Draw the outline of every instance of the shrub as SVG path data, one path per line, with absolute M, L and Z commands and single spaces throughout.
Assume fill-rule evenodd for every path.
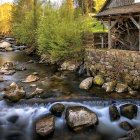
M 42 16 L 41 17 L 38 29 L 38 51 L 42 53 L 42 52 L 46 52 L 52 62 L 55 62 L 60 61 L 66 58 L 72 58 L 76 55 L 74 54 L 78 55 L 79 58 L 82 51 L 82 36 L 83 32 L 87 31 L 88 29 L 87 25 L 84 21 L 84 17 L 78 16 L 72 11 L 68 11 L 67 7 L 63 5 L 64 6 L 58 9 L 49 5 L 48 5 L 44 8 L 44 12 Z M 76 15 L 76 17 L 73 16 Z

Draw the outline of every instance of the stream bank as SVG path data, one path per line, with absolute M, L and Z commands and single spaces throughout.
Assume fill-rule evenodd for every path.
M 128 130 L 121 129 L 119 125 L 122 122 L 126 122 L 134 128 L 140 127 L 140 112 L 140 103 L 138 98 L 136 97 L 127 96 L 123 93 L 113 93 L 110 94 L 106 93 L 104 89 L 99 86 L 94 85 L 88 90 L 84 90 L 79 88 L 80 83 L 88 76 L 81 76 L 77 75 L 74 71 L 66 71 L 58 70 L 58 66 L 45 64 L 40 63 L 38 58 L 36 55 L 28 56 L 24 50 L 18 50 L 16 49 L 12 51 L 0 52 L 0 67 L 9 72 L 14 69 L 16 71 L 7 76 L 7 73 L 0 74 L 5 80 L 0 83 L 1 92 L 0 93 L 0 131 L 2 132 L 0 135 L 0 139 L 5 140 L 46 140 L 76 140 L 115 140 L 126 135 Z M 74 115 L 73 120 L 77 119 L 79 123 L 78 131 L 81 126 L 87 127 L 87 129 L 76 132 L 71 129 L 73 128 L 67 121 L 66 116 L 67 108 L 72 107 L 76 108 L 79 107 L 89 112 L 89 117 L 91 117 L 91 121 L 95 117 L 94 112 L 98 118 L 98 123 L 96 124 L 89 122 L 83 124 L 82 122 L 87 119 L 85 113 L 81 113 L 77 115 Z M 46 134 L 50 134 L 43 138 L 37 135 L 35 128 L 35 123 L 37 119 L 41 119 L 45 114 L 46 120 L 51 113 L 53 119 L 51 126 L 56 126 L 51 128 L 51 134 L 47 132 Z M 14 89 L 15 93 L 15 88 L 9 88 L 14 86 L 20 88 L 22 87 L 25 95 L 17 102 L 12 102 L 8 99 L 2 98 L 6 91 L 12 94 L 9 90 Z M 55 116 L 49 109 L 58 103 L 63 104 L 65 108 L 63 111 L 61 116 Z M 132 106 L 131 114 L 135 114 L 132 118 L 122 115 L 120 107 L 127 104 Z M 109 109 L 113 106 L 116 107 L 120 116 L 116 121 L 111 121 Z M 37 96 L 30 98 L 28 97 L 37 89 L 43 89 L 43 92 Z M 35 81 L 24 83 L 31 74 L 38 77 Z M 19 70 L 19 66 L 21 68 L 25 67 L 25 69 Z M 129 100 L 121 99 L 123 98 L 129 98 Z M 20 84 L 22 86 L 17 86 L 16 84 Z M 116 97 L 113 95 L 119 95 Z M 79 115 L 79 118 L 75 117 Z M 109 133 L 113 131 L 115 133 Z M 49 124 L 47 122 L 46 126 Z M 4 87 L 8 87 L 8 91 L 7 88 Z

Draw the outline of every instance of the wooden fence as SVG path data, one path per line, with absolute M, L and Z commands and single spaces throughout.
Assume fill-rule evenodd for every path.
M 108 34 L 106 33 L 84 33 L 83 36 L 83 43 L 85 47 L 102 48 L 107 48 L 108 46 Z

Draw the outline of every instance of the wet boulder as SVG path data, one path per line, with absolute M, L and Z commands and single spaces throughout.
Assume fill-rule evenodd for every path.
M 132 104 L 125 104 L 127 105 L 123 105 L 120 107 L 120 111 L 121 115 L 129 119 L 132 119 L 136 117 L 137 116 L 138 108 L 136 105 Z
M 40 95 L 45 91 L 42 89 L 36 88 L 34 92 L 30 94 L 28 98 L 40 97 Z
M 34 82 L 40 79 L 38 78 L 40 77 L 38 77 L 34 75 L 29 75 L 26 79 L 22 80 L 22 82 L 27 83 Z
M 120 115 L 116 106 L 110 106 L 109 109 L 109 113 L 111 121 L 116 121 L 120 119 Z
M 103 88 L 107 91 L 105 92 L 113 92 L 115 89 L 116 85 L 116 81 L 112 81 L 110 82 L 104 83 L 102 87 Z
M 2 77 L 0 77 L 0 82 L 4 82 L 6 80 Z
M 118 83 L 116 87 L 116 92 L 119 93 L 123 93 L 128 91 L 128 85 L 127 84 L 119 83 Z
M 64 70 L 75 71 L 80 67 L 81 63 L 81 62 L 67 61 L 66 61 L 62 63 L 60 70 Z
M 52 133 L 53 131 L 54 133 L 55 127 L 55 120 L 53 115 L 47 115 L 45 116 L 44 116 L 38 119 L 37 120 L 35 124 L 35 129 L 37 134 L 43 137 L 44 137 Z
M 95 85 L 102 86 L 104 83 L 105 82 L 102 76 L 100 75 L 96 75 L 93 80 L 93 81 Z
M 79 131 L 85 128 L 96 125 L 97 123 L 98 125 L 98 118 L 96 114 L 90 110 L 84 107 L 80 106 L 77 106 L 73 107 L 68 107 L 66 111 L 66 116 L 65 114 L 67 124 L 71 129 L 75 131 Z
M 5 41 L 5 42 L 0 43 L 0 48 L 3 49 L 10 47 L 11 47 L 11 44 Z
M 3 70 L 5 71 L 0 71 L 1 72 L 5 75 L 12 75 L 17 72 L 14 70 Z
M 51 113 L 55 115 L 56 116 L 60 117 L 64 111 L 65 110 L 65 106 L 62 104 L 58 103 L 54 105 L 50 108 Z
M 10 86 L 6 88 L 6 90 L 4 94 L 4 98 L 6 98 L 10 100 L 10 101 L 17 102 L 18 101 L 25 96 L 25 92 L 22 86 L 21 85 L 14 82 L 13 82 Z
M 15 115 L 11 116 L 7 118 L 8 122 L 15 123 L 16 123 L 17 119 L 18 121 L 19 116 L 18 115 Z
M 12 62 L 8 62 L 4 63 L 1 69 L 9 70 L 13 70 L 14 68 L 14 63 Z
M 86 90 L 90 89 L 93 83 L 93 77 L 88 77 L 90 78 L 87 78 L 81 82 L 79 88 L 81 89 L 85 89 Z
M 127 135 L 125 137 L 117 139 L 120 140 L 140 140 L 140 128 L 136 128 L 130 131 L 128 131 Z
M 129 131 L 133 129 L 133 126 L 129 123 L 126 121 L 122 122 L 119 124 L 119 127 L 126 131 Z
M 11 47 L 7 47 L 6 46 L 5 51 L 12 51 L 15 50 Z
M 15 66 L 15 70 L 19 71 L 23 71 L 27 69 L 23 66 Z

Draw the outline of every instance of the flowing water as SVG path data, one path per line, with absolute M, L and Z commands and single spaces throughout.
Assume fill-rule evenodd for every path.
M 37 87 L 44 89 L 44 94 L 42 94 L 40 98 L 30 99 L 25 98 L 14 104 L 3 100 L 2 95 L 3 97 L 3 92 L 0 92 L 0 140 L 42 140 L 42 138 L 37 137 L 35 133 L 33 128 L 35 119 L 44 114 L 48 113 L 51 106 L 57 102 L 62 102 L 65 106 L 80 105 L 85 106 L 93 111 L 98 114 L 99 120 L 99 124 L 95 131 L 95 128 L 91 128 L 80 133 L 75 133 L 69 130 L 66 124 L 65 117 L 65 111 L 61 118 L 55 117 L 55 131 L 53 135 L 44 140 L 92 140 L 96 133 L 100 133 L 104 136 L 106 140 L 114 140 L 123 135 L 127 132 L 119 128 L 118 124 L 123 121 L 127 121 L 134 127 L 140 127 L 140 103 L 138 99 L 137 101 L 131 100 L 128 101 L 124 100 L 113 100 L 111 95 L 109 95 L 102 89 L 98 87 L 93 86 L 92 90 L 86 91 L 79 89 L 79 84 L 85 77 L 79 77 L 77 74 L 65 71 L 58 71 L 57 66 L 53 65 L 49 65 L 43 64 L 38 63 L 38 56 L 27 56 L 24 51 L 18 51 L 14 52 L 0 52 L 0 67 L 6 62 L 14 62 L 22 66 L 24 66 L 28 69 L 25 71 L 19 71 L 12 75 L 2 75 L 6 80 L 0 84 L 1 89 L 9 85 L 13 82 L 19 83 L 23 86 L 25 90 L 27 95 L 31 93 L 35 90 L 35 87 L 31 87 L 30 84 L 22 83 L 20 79 L 25 79 L 26 77 L 34 72 L 38 72 L 40 80 L 33 83 L 37 84 Z M 131 102 L 137 104 L 139 110 L 137 118 L 130 120 L 122 116 L 119 121 L 115 122 L 110 122 L 109 111 L 109 106 L 113 104 L 117 105 L 118 109 L 121 104 L 129 103 Z M 9 121 L 11 117 L 13 118 L 17 118 L 17 122 Z M 34 60 L 34 63 L 28 63 L 29 60 Z M 105 97 L 110 99 L 104 99 Z M 123 97 L 124 95 L 120 96 Z
M 47 104 L 43 104 L 37 105 L 39 104 L 34 104 L 33 106 L 25 105 L 18 105 L 11 107 L 9 107 L 4 101 L 0 101 L 0 132 L 1 132 L 0 136 L 0 140 L 42 140 L 42 138 L 35 137 L 33 126 L 35 119 L 44 114 L 49 113 L 49 109 L 50 109 L 52 105 L 56 104 L 57 103 Z M 84 101 L 82 102 L 62 102 L 66 107 L 75 105 L 76 106 L 81 105 L 79 106 L 84 106 L 95 112 L 98 115 L 99 119 L 99 123 L 96 129 L 97 132 L 105 136 L 104 139 L 110 140 L 114 140 L 119 137 L 122 136 L 127 133 L 123 129 L 119 128 L 119 123 L 123 121 L 127 121 L 134 127 L 140 127 L 140 106 L 138 106 L 139 110 L 137 118 L 130 120 L 124 117 L 121 117 L 119 121 L 113 122 L 110 121 L 109 112 L 109 103 L 107 100 L 104 104 L 100 101 Z M 65 111 L 62 116 L 62 117 L 58 118 L 57 116 L 55 119 L 55 130 L 54 134 L 50 137 L 49 137 L 44 140 L 93 140 L 94 137 L 96 132 L 95 132 L 94 128 L 91 128 L 81 133 L 75 133 L 69 130 L 67 127 L 65 119 Z M 9 121 L 9 118 L 14 116 L 18 116 L 18 120 L 14 123 Z M 119 106 L 125 103 L 119 104 L 121 103 L 119 101 L 116 105 L 119 111 Z

